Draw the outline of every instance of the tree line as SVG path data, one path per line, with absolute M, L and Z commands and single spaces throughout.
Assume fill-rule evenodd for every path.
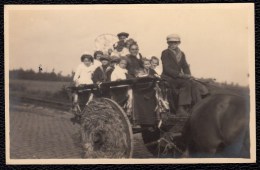
M 9 78 L 12 79 L 16 79 L 33 80 L 51 81 L 61 81 L 68 82 L 72 81 L 74 73 L 73 71 L 72 74 L 68 74 L 67 76 L 63 76 L 61 71 L 57 73 L 53 70 L 52 72 L 44 72 L 38 71 L 40 72 L 35 72 L 35 71 L 31 69 L 28 70 L 20 69 L 9 70 Z

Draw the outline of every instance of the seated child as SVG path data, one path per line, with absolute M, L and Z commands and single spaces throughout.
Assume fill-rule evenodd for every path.
M 153 56 L 151 58 L 151 68 L 156 72 L 158 76 L 160 76 L 162 72 L 162 69 L 159 68 L 159 59 L 157 57 Z
M 99 84 L 103 82 L 107 82 L 111 80 L 111 74 L 113 70 L 113 67 L 110 66 L 110 59 L 108 55 L 103 55 L 100 59 L 102 65 L 96 68 L 93 74 L 93 75 L 92 79 L 95 84 Z
M 85 54 L 81 56 L 81 62 L 82 62 L 77 68 L 74 76 L 73 79 L 74 82 L 76 87 L 86 84 L 93 84 L 92 80 L 93 68 L 93 58 L 91 55 Z M 74 107 L 73 109 L 76 113 L 77 109 L 82 110 L 84 106 L 88 100 L 91 94 L 87 92 L 88 93 L 80 93 L 82 94 L 73 93 L 73 103 Z M 76 107 L 80 106 L 80 108 L 78 108 Z
M 127 73 L 126 67 L 127 65 L 127 59 L 124 57 L 122 57 L 118 60 L 120 60 L 118 64 L 116 65 L 115 66 L 114 72 L 113 70 L 111 77 L 111 81 L 122 80 L 126 79 Z
M 139 70 L 137 77 L 141 77 L 152 76 L 152 77 L 156 75 L 156 73 L 151 67 L 151 61 L 148 59 L 145 58 L 141 61 L 143 61 L 143 69 Z
M 103 54 L 103 52 L 101 51 L 95 51 L 94 56 L 94 60 L 93 64 L 96 70 L 97 67 L 101 66 L 100 58 Z
M 82 63 L 77 67 L 73 80 L 75 82 L 76 86 L 78 86 L 82 84 L 91 84 L 93 83 L 91 78 L 93 73 L 93 57 L 91 55 L 85 54 L 81 56 L 81 61 Z

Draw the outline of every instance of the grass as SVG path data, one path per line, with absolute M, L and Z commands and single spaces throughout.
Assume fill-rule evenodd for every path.
M 69 101 L 69 97 L 65 89 L 65 87 L 69 86 L 72 83 L 68 82 L 64 82 L 46 81 L 42 81 L 26 80 L 10 79 L 9 84 L 9 90 L 10 94 L 17 94 L 38 97 L 38 98 L 53 99 L 55 100 L 68 102 Z

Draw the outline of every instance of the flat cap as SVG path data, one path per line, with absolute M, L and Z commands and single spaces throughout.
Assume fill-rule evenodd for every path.
M 118 37 L 123 36 L 124 36 L 128 37 L 129 35 L 129 34 L 125 32 L 122 32 L 117 34 Z
M 167 42 L 172 42 L 170 41 L 176 42 L 180 42 L 180 36 L 176 34 L 171 34 L 169 35 L 168 35 L 166 39 L 167 39 Z

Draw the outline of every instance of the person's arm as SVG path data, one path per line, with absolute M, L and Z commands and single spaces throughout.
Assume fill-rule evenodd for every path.
M 174 70 L 172 65 L 171 64 L 170 59 L 169 61 L 169 56 L 164 52 L 162 52 L 161 59 L 162 60 L 163 72 L 164 74 L 170 77 L 177 78 L 179 76 L 179 72 L 176 70 Z
M 100 67 L 97 67 L 94 72 L 92 78 L 93 83 L 96 83 L 94 84 L 98 83 L 99 79 L 99 70 L 98 72 L 99 68 Z
M 79 65 L 76 70 L 75 74 L 73 78 L 73 80 L 75 83 L 78 78 L 79 78 L 81 70 L 81 65 Z
M 191 75 L 191 73 L 189 65 L 186 60 L 185 54 L 183 52 L 183 62 L 182 66 L 183 72 L 184 74 Z

